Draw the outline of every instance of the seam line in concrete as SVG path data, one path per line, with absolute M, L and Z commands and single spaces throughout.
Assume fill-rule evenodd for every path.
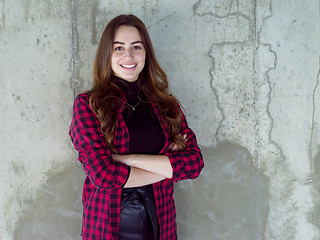
M 254 146 L 253 161 L 257 160 L 258 153 L 259 133 L 258 128 L 259 130 L 259 123 L 257 106 L 258 100 L 257 81 L 258 83 L 258 70 L 257 70 L 259 65 L 258 62 L 259 57 L 258 56 L 258 52 L 257 50 L 259 46 L 259 44 L 257 40 L 258 36 L 257 35 L 257 4 L 256 0 L 254 0 L 253 3 L 253 24 L 252 28 L 253 34 L 252 33 L 253 43 L 253 57 L 252 61 L 254 88 L 254 107 L 255 117 L 254 122 L 255 120 L 254 127 L 255 137 Z
M 76 1 L 72 0 L 71 5 L 71 25 L 72 29 L 71 44 L 72 52 L 71 67 L 72 75 L 71 80 L 71 84 L 73 91 L 73 97 L 75 98 L 77 93 L 76 89 L 77 89 L 78 82 L 79 62 L 79 39 L 77 27 L 76 10 Z
M 92 30 L 92 34 L 91 41 L 92 45 L 96 45 L 98 44 L 97 33 L 97 14 L 99 10 L 99 1 L 96 0 L 91 2 L 92 6 L 91 11 L 91 17 L 92 25 L 91 23 Z
M 3 32 L 5 29 L 5 9 L 4 11 L 5 7 L 5 2 L 4 4 L 5 0 L 2 0 L 2 26 L 3 30 L 2 28 Z M 1 31 L 1 27 L 0 29 Z

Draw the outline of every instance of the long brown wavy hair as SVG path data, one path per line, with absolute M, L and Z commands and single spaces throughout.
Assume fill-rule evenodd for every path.
M 168 83 L 166 75 L 157 62 L 151 40 L 144 23 L 137 17 L 133 15 L 119 15 L 111 20 L 107 25 L 101 37 L 97 50 L 93 68 L 93 76 L 94 76 L 92 89 L 87 92 L 90 94 L 90 106 L 96 114 L 101 124 L 101 130 L 105 138 L 106 143 L 112 152 L 116 152 L 113 143 L 117 121 L 117 110 L 123 98 L 121 91 L 114 83 L 116 79 L 111 67 L 111 58 L 113 50 L 113 43 L 116 30 L 121 26 L 131 26 L 136 27 L 140 34 L 141 39 L 146 51 L 146 58 L 144 68 L 140 74 L 144 76 L 138 79 L 140 85 L 143 92 L 149 101 L 154 103 L 158 108 L 163 121 L 169 126 L 169 133 L 170 141 L 176 145 L 180 151 L 184 149 L 186 145 L 183 136 L 179 135 L 181 129 L 182 119 L 178 100 L 173 96 L 168 93 Z

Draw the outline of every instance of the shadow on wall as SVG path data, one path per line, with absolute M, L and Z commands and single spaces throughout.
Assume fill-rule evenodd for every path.
M 15 232 L 14 237 L 15 240 L 26 240 L 24 239 L 40 240 L 47 239 L 45 240 L 57 239 L 70 240 L 81 239 L 80 235 L 81 231 L 82 205 L 81 199 L 83 183 L 85 176 L 83 170 L 78 167 L 72 167 L 60 173 L 53 176 L 48 180 L 46 185 L 38 189 L 38 195 L 36 201 L 32 203 L 30 209 L 25 212 L 18 225 Z
M 320 193 L 320 146 L 318 146 L 318 152 L 314 159 L 313 158 L 312 177 L 312 181 L 315 187 L 314 192 L 314 197 L 315 205 L 313 213 L 310 214 L 310 219 L 309 220 L 314 224 L 320 228 L 320 197 L 319 199 Z
M 180 239 L 185 240 L 211 239 L 214 240 L 257 240 L 264 239 L 265 228 L 267 223 L 268 207 L 269 181 L 260 171 L 252 166 L 252 156 L 244 147 L 226 142 L 215 147 L 209 148 L 202 148 L 202 152 L 205 160 L 205 167 L 201 175 L 195 180 L 182 181 L 176 184 L 175 200 L 177 208 L 177 213 L 178 231 Z

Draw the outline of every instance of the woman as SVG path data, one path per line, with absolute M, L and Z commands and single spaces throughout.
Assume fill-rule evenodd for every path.
M 188 126 L 184 115 L 181 110 L 177 99 L 168 93 L 168 85 L 166 75 L 160 67 L 156 59 L 149 35 L 143 22 L 133 15 L 120 15 L 109 22 L 104 31 L 97 50 L 93 71 L 94 77 L 93 86 L 90 91 L 78 95 L 75 100 L 73 112 L 73 117 L 69 133 L 75 148 L 78 152 L 78 159 L 83 164 L 83 168 L 87 175 L 84 185 L 83 194 L 83 216 L 82 239 L 177 239 L 175 208 L 173 198 L 173 182 L 185 179 L 194 179 L 199 175 L 203 167 L 203 160 L 194 133 Z

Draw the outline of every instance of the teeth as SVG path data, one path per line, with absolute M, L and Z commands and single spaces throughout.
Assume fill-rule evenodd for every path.
M 123 67 L 128 68 L 132 68 L 136 66 L 137 65 L 120 65 Z

